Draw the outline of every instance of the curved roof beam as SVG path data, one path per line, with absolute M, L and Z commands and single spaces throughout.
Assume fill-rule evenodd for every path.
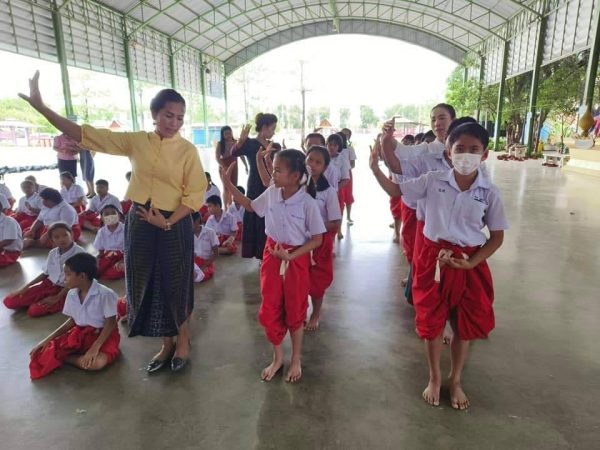
M 468 49 L 440 36 L 412 27 L 393 23 L 370 20 L 347 20 L 341 19 L 339 34 L 366 34 L 396 39 L 407 42 L 435 51 L 452 60 L 458 62 L 462 61 Z M 259 56 L 269 51 L 292 42 L 315 37 L 338 34 L 331 30 L 331 20 L 316 22 L 286 29 L 270 35 L 265 38 L 251 44 L 230 57 L 224 61 L 225 71 L 227 75 Z
M 504 37 L 489 29 L 475 22 L 470 22 L 460 15 L 451 13 L 441 9 L 433 9 L 441 14 L 436 15 L 429 12 L 430 8 L 424 8 L 423 10 L 411 9 L 398 5 L 393 2 L 384 4 L 376 1 L 365 1 L 359 3 L 375 7 L 380 7 L 393 8 L 407 13 L 412 12 L 416 12 L 423 15 L 448 24 L 473 35 L 482 40 L 490 35 L 494 35 L 504 41 Z M 300 7 L 289 4 L 286 8 L 277 9 L 278 14 L 289 12 L 311 6 L 316 7 L 326 7 L 320 1 L 313 4 L 309 4 L 305 1 L 305 6 Z M 450 16 L 463 22 L 467 22 L 475 28 L 482 31 L 484 33 L 477 33 L 474 29 L 470 29 L 453 22 L 446 20 L 445 16 Z M 188 40 L 184 41 L 183 45 L 174 50 L 175 53 L 187 45 L 192 46 L 194 42 L 202 37 L 202 33 L 200 33 Z M 193 20 L 187 23 L 173 34 L 175 35 L 196 21 L 211 13 L 219 8 L 213 8 L 210 12 L 204 13 Z M 207 32 L 218 28 L 232 18 L 228 17 L 202 31 Z M 243 16 L 254 11 L 260 10 L 266 7 L 261 5 L 240 13 L 235 17 Z M 409 3 L 423 7 L 423 5 L 413 0 L 403 0 L 403 3 Z M 347 20 L 361 20 L 350 16 L 345 18 Z

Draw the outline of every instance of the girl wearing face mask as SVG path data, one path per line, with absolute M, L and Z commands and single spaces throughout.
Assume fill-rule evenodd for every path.
M 115 202 L 104 207 L 101 211 L 101 218 L 104 225 L 99 229 L 93 244 L 95 248 L 99 251 L 98 260 L 98 279 L 115 280 L 121 279 L 125 277 L 124 255 L 124 226 L 121 220 L 121 213 L 119 203 Z
M 267 148 L 275 132 L 278 119 L 274 114 L 266 113 L 258 113 L 255 119 L 255 130 L 258 135 L 254 138 L 247 139 L 247 132 L 242 133 L 236 147 L 232 151 L 232 156 L 237 157 L 246 156 L 250 169 L 247 184 L 246 194 L 252 201 L 260 196 L 266 189 L 261 179 L 257 164 L 257 154 L 261 148 Z M 265 228 L 265 220 L 254 213 L 247 210 L 244 214 L 242 237 L 242 257 L 262 259 L 266 241 Z M 224 181 L 224 185 L 230 185 Z M 229 172 L 232 174 L 234 169 Z
M 29 95 L 18 94 L 59 130 L 77 142 L 79 146 L 93 151 L 126 157 L 130 160 L 133 170 L 126 197 L 132 201 L 132 206 L 127 216 L 124 235 L 126 278 L 130 336 L 162 337 L 162 347 L 147 365 L 147 372 L 152 373 L 170 364 L 172 372 L 179 372 L 186 366 L 190 356 L 191 338 L 189 330 L 189 318 L 194 306 L 193 269 L 193 234 L 191 213 L 199 210 L 203 203 L 207 182 L 197 149 L 193 144 L 182 137 L 179 132 L 183 125 L 186 108 L 185 99 L 174 89 L 163 89 L 151 100 L 150 109 L 154 123 L 153 131 L 123 132 L 97 129 L 88 125 L 79 126 L 58 114 L 45 105 L 39 89 L 39 71 L 29 81 Z
M 424 400 L 431 405 L 439 406 L 441 383 L 440 359 L 442 347 L 442 336 L 446 320 L 450 319 L 455 335 L 450 347 L 452 363 L 448 379 L 452 408 L 463 410 L 469 407 L 470 403 L 461 386 L 461 376 L 471 340 L 486 338 L 494 328 L 493 297 L 493 283 L 487 260 L 502 244 L 505 230 L 508 226 L 499 190 L 482 173 L 480 163 L 488 157 L 489 134 L 477 123 L 465 123 L 455 128 L 447 138 L 448 153 L 454 167 L 450 170 L 429 172 L 415 179 L 398 183 L 398 192 L 413 201 L 423 200 L 425 215 L 424 235 L 420 250 L 413 260 L 414 275 L 412 288 L 417 333 L 425 342 L 430 375 L 428 385 L 423 393 Z M 371 169 L 382 186 L 387 179 L 377 164 L 378 154 L 374 151 L 371 156 Z M 490 238 L 483 232 L 487 226 Z

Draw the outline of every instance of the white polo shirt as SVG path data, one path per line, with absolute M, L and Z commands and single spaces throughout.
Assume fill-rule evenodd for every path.
M 316 192 L 316 201 L 322 218 L 325 223 L 332 221 L 341 220 L 342 216 L 338 198 L 336 190 L 330 186 L 325 190 Z
M 429 239 L 436 242 L 444 240 L 460 246 L 482 246 L 488 239 L 482 230 L 486 227 L 491 231 L 498 231 L 508 229 L 508 225 L 499 189 L 491 183 L 488 177 L 483 176 L 480 169 L 477 177 L 470 188 L 466 191 L 461 191 L 456 182 L 453 169 L 445 171 L 430 172 L 418 178 L 403 182 L 399 184 L 401 190 L 404 196 L 413 201 L 425 199 L 425 219 L 424 235 Z
M 342 154 L 337 154 L 339 155 L 331 159 L 330 165 L 334 165 L 338 168 L 340 175 L 339 181 L 340 180 L 350 179 L 350 172 L 351 168 L 348 158 Z
M 60 254 L 60 249 L 56 247 L 50 250 L 46 261 L 42 268 L 43 272 L 47 275 L 49 280 L 55 285 L 64 286 L 64 264 L 67 259 L 76 254 L 81 253 L 85 253 L 85 250 L 76 244 L 74 244 L 69 250 L 62 254 Z
M 208 188 L 205 194 L 205 204 L 207 200 L 207 199 L 212 196 L 216 196 L 221 197 L 221 193 L 219 189 L 216 185 L 213 184 L 213 185 Z
M 55 222 L 61 221 L 66 223 L 71 226 L 72 226 L 78 223 L 78 216 L 76 211 L 70 204 L 65 201 L 63 201 L 51 208 L 43 207 L 38 217 L 38 218 L 46 227 Z
M 217 234 L 222 235 L 226 235 L 228 236 L 236 233 L 238 228 L 237 223 L 237 219 L 233 216 L 227 212 L 223 211 L 220 220 L 217 220 L 215 216 L 213 215 L 210 216 L 207 221 L 205 227 L 213 229 Z
M 89 205 L 88 210 L 99 214 L 105 206 L 110 205 L 115 207 L 119 211 L 121 211 L 121 204 L 119 199 L 115 196 L 111 194 L 107 194 L 106 196 L 102 198 L 98 195 L 94 196 L 91 200 Z
M 106 319 L 117 316 L 117 306 L 118 296 L 114 291 L 94 280 L 83 302 L 80 301 L 79 294 L 79 289 L 71 289 L 67 294 L 62 313 L 72 318 L 77 326 L 84 327 L 89 326 L 100 329 L 104 327 Z
M 83 203 L 86 204 L 87 202 L 85 193 L 82 187 L 76 184 L 72 184 L 68 189 L 63 186 L 60 191 L 62 197 L 66 202 L 70 204 L 74 203 L 83 198 Z
M 245 209 L 241 204 L 239 208 L 236 207 L 235 203 L 231 203 L 226 211 L 230 214 L 235 217 L 235 218 L 238 223 L 243 222 L 243 218 L 245 211 Z
M 42 199 L 36 191 L 29 197 L 24 196 L 19 199 L 18 206 L 16 212 L 25 214 L 34 217 L 38 216 L 39 213 L 34 212 L 26 206 L 26 203 L 30 203 L 28 204 L 35 209 L 41 210 L 43 208 Z
M 194 234 L 194 255 L 205 260 L 209 259 L 213 253 L 213 248 L 219 246 L 219 240 L 217 234 L 213 229 L 203 226 L 201 231 L 199 235 Z
M 330 162 L 323 174 L 327 180 L 330 186 L 337 192 L 338 190 L 339 182 L 341 175 L 340 169 L 337 165 Z
M 112 231 L 106 226 L 104 226 L 99 229 L 95 239 L 93 245 L 98 251 L 124 251 L 124 224 L 119 223 L 114 231 Z
M 0 241 L 7 240 L 13 240 L 13 242 L 7 246 L 2 249 L 4 250 L 14 252 L 16 251 L 21 252 L 23 249 L 23 244 L 22 231 L 20 226 L 15 219 L 4 214 L 0 212 Z
M 0 183 L 0 194 L 4 195 L 7 199 L 7 200 L 10 199 L 14 198 L 9 188 L 4 183 Z
M 288 199 L 284 200 L 282 195 L 283 189 L 272 186 L 264 191 L 260 196 L 251 203 L 253 211 L 260 217 L 265 217 L 266 234 L 278 243 L 294 246 L 302 246 L 314 235 L 325 233 L 326 229 L 316 201 L 302 188 Z
M 413 145 L 405 145 L 399 142 L 398 142 L 394 152 L 396 156 L 400 161 L 417 157 L 422 154 L 426 153 L 430 153 L 437 154 L 445 150 L 445 144 L 437 139 L 430 143 L 424 142 L 419 144 Z

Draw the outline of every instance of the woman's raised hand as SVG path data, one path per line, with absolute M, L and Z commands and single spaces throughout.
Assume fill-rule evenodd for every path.
M 395 129 L 395 119 L 391 119 L 391 120 L 385 122 L 382 128 L 382 139 L 384 140 L 388 140 L 393 138 L 393 136 Z
M 247 124 L 241 131 L 239 139 L 240 143 L 244 143 L 248 138 L 250 132 L 251 126 L 250 124 Z
M 21 98 L 28 102 L 32 107 L 39 110 L 44 105 L 39 88 L 39 78 L 40 74 L 39 71 L 36 71 L 31 79 L 29 79 L 29 96 L 22 93 L 18 94 Z

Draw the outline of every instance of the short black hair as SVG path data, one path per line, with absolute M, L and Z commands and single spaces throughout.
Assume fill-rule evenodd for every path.
M 60 192 L 55 189 L 51 188 L 45 188 L 39 193 L 40 197 L 44 200 L 48 200 L 54 203 L 55 204 L 60 204 L 63 200 L 62 196 L 61 196 Z
M 192 221 L 195 222 L 200 219 L 201 221 L 202 219 L 202 215 L 198 212 L 196 211 L 191 214 Z
M 338 134 L 332 134 L 328 136 L 327 140 L 327 144 L 333 144 L 338 146 L 338 154 L 339 152 L 340 154 L 344 147 L 343 146 L 343 141 L 342 137 Z
M 325 137 L 320 133 L 314 132 L 308 134 L 305 139 L 305 142 L 311 139 L 315 138 L 320 140 L 320 144 L 324 146 L 326 145 Z
M 176 103 L 182 103 L 185 108 L 186 104 L 185 99 L 178 92 L 173 89 L 163 89 L 157 93 L 155 97 L 151 101 L 150 106 L 151 112 L 156 114 L 165 107 L 167 103 L 171 102 Z
M 60 178 L 64 178 L 69 179 L 73 184 L 75 181 L 73 176 L 70 172 L 66 171 L 65 171 L 60 173 Z
M 128 181 L 130 180 L 132 175 L 132 171 L 127 171 L 129 172 L 126 172 L 125 176 Z
M 240 186 L 236 186 L 237 190 L 244 195 L 245 195 L 246 191 L 245 191 L 244 187 Z
M 49 227 L 48 226 L 47 233 L 49 238 L 52 239 L 52 236 L 53 232 L 59 229 L 63 229 L 67 231 L 68 233 L 72 235 L 72 228 L 65 222 L 60 221 L 52 223 Z
M 452 121 L 448 128 L 447 132 L 447 136 L 448 135 L 457 127 L 463 124 L 468 123 L 477 123 L 476 119 L 472 117 L 468 116 L 463 116 Z
M 65 266 L 69 268 L 73 272 L 78 275 L 82 273 L 85 274 L 89 281 L 93 281 L 97 276 L 97 261 L 95 257 L 87 253 L 78 253 L 68 258 L 65 262 Z
M 435 133 L 431 130 L 430 130 L 423 134 L 422 142 L 429 140 L 433 141 L 434 140 L 436 139 Z
M 222 208 L 222 201 L 220 197 L 216 195 L 212 195 L 206 200 L 206 204 L 209 205 L 214 205 L 219 207 Z
M 489 135 L 487 131 L 482 126 L 477 123 L 464 123 L 453 129 L 451 133 L 448 135 L 447 142 L 448 147 L 452 147 L 455 142 L 463 135 L 467 135 L 475 138 L 479 140 L 483 146 L 484 152 L 487 148 L 489 143 Z
M 107 180 L 102 179 L 98 179 L 95 183 L 97 185 L 105 186 L 107 189 L 109 186 L 109 184 Z

